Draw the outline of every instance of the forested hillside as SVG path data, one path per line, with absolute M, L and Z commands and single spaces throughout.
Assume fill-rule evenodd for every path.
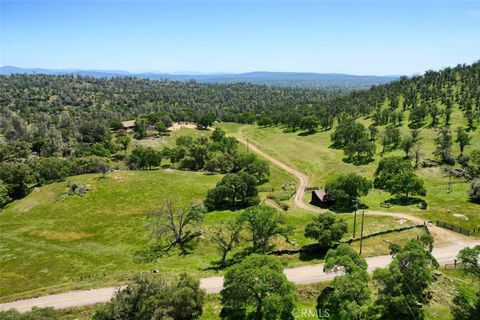
M 288 72 L 256 72 L 228 74 L 175 74 L 150 72 L 142 73 L 132 73 L 127 71 L 115 70 L 86 70 L 64 69 L 38 69 L 22 68 L 11 66 L 0 66 L 0 75 L 23 74 L 71 75 L 82 76 L 88 76 L 98 78 L 107 78 L 123 76 L 134 77 L 142 79 L 180 81 L 188 81 L 193 80 L 202 83 L 218 84 L 233 83 L 245 83 L 283 87 L 297 87 L 312 88 L 334 90 L 341 90 L 347 92 L 360 89 L 366 89 L 373 85 L 378 85 L 390 82 L 398 79 L 398 76 L 364 76 L 333 73 Z
M 261 126 L 281 125 L 288 131 L 302 130 L 307 135 L 319 129 L 330 130 L 336 122 L 333 143 L 344 149 L 353 162 L 362 162 L 359 156 L 372 145 L 364 139 L 348 147 L 348 139 L 336 132 L 343 128 L 352 135 L 355 131 L 355 119 L 362 116 L 371 118 L 370 137 L 374 141 L 378 126 L 398 126 L 407 121 L 410 128 L 433 127 L 449 127 L 453 110 L 460 110 L 469 125 L 464 129 L 475 134 L 480 118 L 480 62 L 470 65 L 462 65 L 437 72 L 430 71 L 421 76 L 409 78 L 404 77 L 392 83 L 346 94 L 328 90 L 271 87 L 247 84 L 228 84 L 218 85 L 187 82 L 156 81 L 125 77 L 109 79 L 66 75 L 22 75 L 0 76 L 0 131 L 1 135 L 0 156 L 2 171 L 0 187 L 8 199 L 21 197 L 26 194 L 34 181 L 39 182 L 55 180 L 56 175 L 49 171 L 56 166 L 54 172 L 60 172 L 61 167 L 56 161 L 60 158 L 67 158 L 74 161 L 75 170 L 68 170 L 67 175 L 107 171 L 107 161 L 121 161 L 125 157 L 130 137 L 122 128 L 121 120 L 136 119 L 134 139 L 143 139 L 155 131 L 161 136 L 174 121 L 193 121 L 203 128 L 217 121 L 247 123 L 256 123 Z M 449 163 L 455 160 L 444 154 L 442 161 Z M 38 178 L 31 179 L 33 167 Z M 42 165 L 38 165 L 39 159 L 48 158 Z M 39 171 L 43 170 L 43 179 L 38 179 Z M 391 143 L 386 139 L 385 149 Z M 444 138 L 452 134 L 445 131 Z M 394 145 L 401 146 L 398 140 Z

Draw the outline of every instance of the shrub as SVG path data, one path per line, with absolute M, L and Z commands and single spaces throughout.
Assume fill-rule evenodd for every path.
M 68 176 L 71 172 L 71 167 L 72 165 L 70 161 L 64 159 L 52 157 L 43 158 L 36 164 L 35 168 L 37 175 L 37 180 L 39 184 L 43 184 L 47 182 L 58 180 L 62 180 Z
M 90 157 L 85 157 L 73 159 L 72 168 L 70 175 L 76 175 L 92 173 L 101 173 L 105 167 L 109 162 L 105 159 L 97 156 L 88 156 Z
M 85 195 L 85 194 L 88 190 L 88 186 L 84 184 L 82 184 L 78 182 L 69 182 L 68 185 L 68 192 L 71 194 L 75 194 L 81 196 Z
M 480 179 L 477 178 L 472 181 L 470 185 L 469 194 L 470 199 L 475 202 L 480 202 Z
M 52 308 L 42 308 L 34 307 L 30 312 L 21 313 L 14 309 L 12 309 L 5 311 L 0 311 L 0 319 L 7 320 L 56 320 L 60 318 L 57 312 Z
M 175 281 L 167 280 L 163 278 L 158 279 L 154 279 L 146 277 L 137 277 L 132 284 L 121 290 L 117 291 L 111 301 L 97 310 L 93 318 L 95 320 L 103 320 L 126 319 L 132 320 L 155 319 L 166 319 L 185 320 L 198 319 L 202 313 L 202 309 L 205 297 L 205 293 L 200 287 L 200 282 L 185 274 L 181 274 Z

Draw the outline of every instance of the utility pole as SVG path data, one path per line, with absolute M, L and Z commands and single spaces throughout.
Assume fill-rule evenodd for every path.
M 247 155 L 249 152 L 249 140 L 247 136 L 246 138 L 246 142 L 247 142 L 246 146 L 247 150 Z
M 360 244 L 360 249 L 359 253 L 361 256 L 362 252 L 363 238 L 364 221 L 364 210 L 362 210 L 362 214 L 361 227 Z
M 355 207 L 354 214 L 354 219 L 353 234 L 353 238 L 355 238 L 356 234 L 356 217 L 357 213 L 358 205 L 357 199 L 355 199 L 353 200 L 354 204 L 354 209 Z
M 448 189 L 447 193 L 449 193 L 449 195 L 452 191 L 452 172 L 453 171 L 449 170 L 449 174 Z

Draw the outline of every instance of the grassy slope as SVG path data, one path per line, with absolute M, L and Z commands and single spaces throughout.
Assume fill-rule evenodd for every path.
M 136 258 L 148 245 L 145 226 L 146 213 L 153 210 L 169 197 L 179 204 L 184 204 L 193 199 L 201 200 L 205 193 L 220 177 L 198 173 L 164 170 L 116 172 L 104 178 L 94 175 L 71 177 L 69 181 L 78 181 L 90 185 L 91 190 L 83 197 L 65 194 L 67 182 L 54 183 L 37 189 L 24 199 L 14 202 L 1 212 L 0 227 L 2 231 L 0 258 L 0 296 L 5 300 L 77 288 L 107 285 L 125 281 L 135 272 L 156 269 L 162 272 L 180 272 L 185 271 L 201 276 L 214 275 L 213 271 L 205 271 L 219 256 L 208 240 L 209 234 L 225 222 L 236 217 L 240 212 L 215 212 L 206 214 L 202 229 L 205 235 L 195 244 L 195 249 L 191 254 L 182 256 L 175 250 L 153 262 L 137 262 Z M 313 242 L 303 236 L 304 225 L 316 214 L 309 212 L 293 211 L 286 214 L 287 221 L 295 230 L 291 238 L 299 246 Z M 389 217 L 376 217 L 366 222 L 365 233 L 398 226 L 399 222 Z M 297 255 L 280 257 L 285 267 L 320 262 L 321 256 L 301 260 Z M 379 237 L 376 244 L 386 253 L 387 244 Z M 282 240 L 276 242 L 277 248 L 293 247 Z M 353 215 L 345 215 L 351 231 L 353 227 Z M 379 254 L 377 250 L 366 250 L 367 255 Z
M 219 177 L 188 172 L 157 170 L 155 171 L 116 172 L 103 179 L 94 174 L 68 178 L 90 185 L 91 189 L 86 196 L 65 195 L 67 182 L 54 183 L 37 190 L 24 199 L 14 202 L 1 212 L 2 247 L 1 254 L 1 296 L 41 288 L 47 285 L 81 283 L 80 276 L 105 274 L 114 277 L 126 271 L 156 268 L 165 271 L 173 268 L 193 270 L 204 266 L 199 261 L 188 256 L 182 257 L 174 256 L 162 258 L 162 263 L 139 264 L 134 262 L 135 253 L 146 246 L 145 214 L 156 208 L 169 197 L 179 204 L 186 204 L 189 200 L 202 200 L 207 189 L 213 186 Z M 214 253 L 201 247 L 199 249 L 206 258 L 213 258 Z M 208 215 L 207 220 L 219 219 L 216 215 Z M 172 192 L 172 190 L 183 190 L 183 192 Z
M 322 186 L 329 179 L 341 173 L 355 172 L 371 179 L 380 159 L 378 154 L 374 161 L 368 165 L 358 166 L 342 162 L 343 151 L 329 148 L 331 131 L 321 132 L 307 136 L 301 136 L 297 133 L 284 133 L 281 128 L 275 127 L 264 128 L 256 126 L 226 123 L 221 126 L 228 132 L 233 135 L 248 137 L 255 144 L 264 151 L 307 174 L 310 178 L 310 186 Z M 380 203 L 391 198 L 390 194 L 379 190 L 374 190 L 362 201 L 374 210 L 412 213 L 428 219 L 446 221 L 470 228 L 480 225 L 480 206 L 468 201 L 467 192 L 469 185 L 460 179 L 452 179 L 452 191 L 448 192 L 449 177 L 440 168 L 436 168 L 421 168 L 416 171 L 425 181 L 427 192 L 428 210 L 422 211 L 414 204 L 407 206 L 397 205 L 388 209 L 380 207 Z M 422 130 L 423 144 L 423 152 L 431 159 L 434 148 L 433 140 L 436 136 L 436 130 L 427 128 Z M 480 148 L 480 135 L 478 131 L 471 133 L 473 145 L 466 147 L 466 153 L 475 148 Z M 452 124 L 453 129 L 461 125 L 465 125 L 459 111 L 453 113 Z M 452 213 L 462 214 L 468 217 L 468 222 L 454 217 Z M 403 155 L 402 151 L 397 150 L 393 152 L 386 153 L 386 156 L 395 155 Z M 409 130 L 405 122 L 401 130 L 403 134 L 407 134 Z M 370 119 L 362 119 L 366 126 L 370 123 Z M 457 144 L 453 150 L 455 155 L 459 153 Z M 309 200 L 311 195 L 307 194 L 305 200 Z M 377 151 L 382 150 L 378 144 Z

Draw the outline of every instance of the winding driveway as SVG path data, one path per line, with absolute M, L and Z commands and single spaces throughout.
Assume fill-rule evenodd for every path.
M 285 171 L 295 176 L 299 180 L 299 184 L 296 190 L 294 201 L 295 206 L 302 209 L 310 211 L 319 211 L 318 209 L 307 204 L 303 202 L 303 197 L 305 193 L 305 189 L 307 186 L 308 180 L 308 176 L 294 168 L 289 166 L 264 152 L 257 147 L 256 145 L 252 144 L 250 140 L 248 142 L 240 137 L 236 137 L 237 140 L 246 145 L 248 144 L 248 148 L 258 154 L 272 163 L 276 166 Z
M 305 194 L 305 190 L 308 185 L 308 176 L 300 171 L 271 156 L 260 149 L 249 139 L 248 144 L 249 149 L 253 151 L 273 164 L 283 170 L 293 175 L 298 179 L 299 183 L 295 193 L 294 202 L 295 206 L 302 209 L 313 212 L 321 212 L 320 209 L 304 202 L 303 198 Z M 440 240 L 445 243 L 468 243 L 472 239 L 464 235 L 454 232 L 453 231 L 438 227 L 419 217 L 405 213 L 397 212 L 374 211 L 366 210 L 365 214 L 369 215 L 390 216 L 399 219 L 405 219 L 420 224 L 426 223 L 430 231 L 436 240 Z M 237 140 L 246 145 L 247 145 L 247 141 L 240 136 L 236 136 Z M 241 129 L 239 134 L 243 134 Z

